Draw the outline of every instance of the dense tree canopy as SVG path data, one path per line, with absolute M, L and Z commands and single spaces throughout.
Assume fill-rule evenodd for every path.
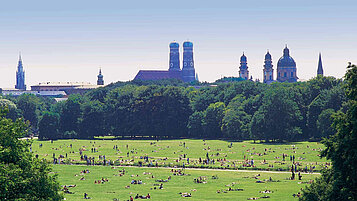
M 21 140 L 20 138 L 26 135 L 28 127 L 29 126 L 18 119 L 15 123 L 10 119 L 5 118 L 6 112 L 4 108 L 0 107 L 0 200 L 20 200 L 33 201 L 62 200 L 62 196 L 58 193 L 59 189 L 59 185 L 56 181 L 54 176 L 50 176 L 49 173 L 51 170 L 48 165 L 44 160 L 40 160 L 34 157 L 30 151 L 31 143 L 25 140 Z
M 331 136 L 323 141 L 327 148 L 322 152 L 322 156 L 326 157 L 332 161 L 332 168 L 325 171 L 321 178 L 320 178 L 305 190 L 301 200 L 357 200 L 357 119 L 357 66 L 353 65 L 350 65 L 345 76 L 345 83 L 344 87 L 348 101 L 348 108 L 347 112 L 340 111 L 334 115 L 334 127 L 336 130 L 336 134 Z
M 124 136 L 142 136 L 166 138 L 171 137 L 214 138 L 227 138 L 237 140 L 249 139 L 272 140 L 295 140 L 312 139 L 317 140 L 332 134 L 334 130 L 325 126 L 331 123 L 331 116 L 342 107 L 346 108 L 346 96 L 342 88 L 342 81 L 331 77 L 318 76 L 306 82 L 265 84 L 251 81 L 243 81 L 239 79 L 227 79 L 211 83 L 196 83 L 192 86 L 176 80 L 118 82 L 107 86 L 92 90 L 83 96 L 71 95 L 67 101 L 55 103 L 47 98 L 37 97 L 33 95 L 24 95 L 17 97 L 4 97 L 12 102 L 10 115 L 12 119 L 22 117 L 30 122 L 34 132 L 38 129 L 43 134 L 51 130 L 54 134 L 39 135 L 45 139 L 70 138 L 90 138 L 101 135 Z M 53 128 L 56 123 L 59 116 L 58 129 Z

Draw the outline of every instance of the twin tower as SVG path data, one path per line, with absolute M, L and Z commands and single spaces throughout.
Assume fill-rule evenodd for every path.
M 174 41 L 174 42 L 170 43 L 169 48 L 170 48 L 169 59 L 169 73 L 172 74 L 177 74 L 177 75 L 173 77 L 182 77 L 183 82 L 191 82 L 195 81 L 195 72 L 193 54 L 193 43 L 189 41 L 184 42 L 183 45 L 183 66 L 181 71 L 180 64 L 180 60 L 179 45 L 178 43 Z
M 189 41 L 183 42 L 183 66 L 181 70 L 180 63 L 180 57 L 179 48 L 180 48 L 178 43 L 174 41 L 169 44 L 170 51 L 169 54 L 169 69 L 164 71 L 160 70 L 140 70 L 135 77 L 134 80 L 141 80 L 145 81 L 150 80 L 175 79 L 181 80 L 185 82 L 192 82 L 196 80 L 195 76 L 195 72 L 193 54 L 193 43 Z

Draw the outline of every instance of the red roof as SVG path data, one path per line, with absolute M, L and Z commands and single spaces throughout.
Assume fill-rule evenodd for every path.
M 142 80 L 144 81 L 149 80 L 153 80 L 170 79 L 177 79 L 182 80 L 182 78 L 181 71 L 168 71 L 150 70 L 140 70 L 135 77 L 134 80 Z

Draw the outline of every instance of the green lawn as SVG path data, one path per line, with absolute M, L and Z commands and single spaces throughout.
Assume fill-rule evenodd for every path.
M 137 165 L 140 161 L 146 166 L 150 164 L 161 166 L 180 167 L 185 163 L 185 167 L 201 167 L 239 169 L 289 170 L 291 166 L 290 156 L 294 156 L 297 163 L 297 168 L 302 170 L 306 167 L 318 170 L 326 166 L 327 159 L 319 157 L 319 151 L 325 147 L 321 144 L 316 142 L 300 142 L 285 144 L 256 144 L 251 141 L 237 142 L 233 142 L 230 149 L 231 142 L 216 140 L 162 140 L 158 141 L 148 140 L 61 140 L 52 142 L 48 141 L 39 141 L 35 140 L 32 146 L 33 153 L 41 156 L 52 162 L 53 152 L 57 158 L 62 154 L 65 158 L 62 160 L 66 163 L 85 164 L 85 161 L 81 161 L 79 153 L 81 149 L 83 154 L 89 157 L 95 157 L 95 161 L 98 165 L 104 161 L 99 159 L 99 155 L 105 155 L 107 160 L 109 159 L 117 165 Z M 216 163 L 207 165 L 198 162 L 199 158 L 206 159 L 208 153 L 210 160 L 214 159 Z M 246 164 L 254 159 L 254 167 L 246 167 Z M 146 162 L 142 158 L 147 155 L 150 161 Z M 95 148 L 98 152 L 93 153 L 91 148 Z M 283 154 L 287 155 L 283 162 Z M 118 146 L 117 150 L 113 149 L 114 146 Z M 186 162 L 189 157 L 189 164 Z M 41 148 L 39 144 L 43 145 Z
M 131 194 L 134 198 L 136 194 L 143 195 L 151 194 L 151 200 L 246 200 L 253 197 L 271 196 L 268 200 L 298 200 L 291 195 L 305 187 L 307 182 L 317 176 L 316 174 L 303 174 L 302 180 L 287 180 L 292 174 L 280 172 L 276 173 L 272 172 L 249 172 L 222 170 L 196 170 L 188 169 L 184 170 L 185 176 L 177 176 L 172 173 L 170 168 L 150 168 L 128 167 L 92 166 L 58 165 L 53 165 L 53 171 L 59 174 L 59 181 L 61 185 L 76 185 L 76 187 L 68 189 L 75 194 L 65 194 L 66 200 L 83 200 L 83 194 L 86 193 L 94 200 L 112 200 L 116 198 L 120 200 L 128 200 Z M 161 179 L 166 180 L 171 175 L 171 180 L 163 183 L 163 189 L 157 189 L 159 184 L 156 180 Z M 200 177 L 204 177 L 207 183 L 194 183 L 194 179 Z M 110 181 L 103 184 L 94 184 L 95 180 L 100 180 L 102 177 Z M 142 180 L 143 184 L 130 184 L 132 179 Z M 193 197 L 189 198 L 181 197 L 180 193 L 191 193 Z M 124 176 L 117 176 L 123 168 L 127 171 Z M 81 170 L 88 169 L 90 173 L 81 175 Z M 233 189 L 243 189 L 243 191 L 227 191 L 230 187 Z M 268 190 L 272 192 L 264 194 L 259 191 Z M 266 181 L 271 177 L 273 181 L 280 180 L 277 182 L 272 182 Z M 226 191 L 225 193 L 217 193 L 217 190 Z M 219 179 L 213 179 L 212 176 L 217 176 Z M 255 183 L 259 180 L 265 183 Z M 258 174 L 261 174 L 257 178 L 253 178 Z M 83 177 L 86 180 L 79 180 Z

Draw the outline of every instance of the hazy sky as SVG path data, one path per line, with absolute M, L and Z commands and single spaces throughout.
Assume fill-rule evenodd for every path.
M 169 43 L 174 40 L 181 44 L 188 39 L 194 43 L 195 67 L 201 81 L 213 81 L 223 76 L 238 76 L 239 60 L 243 50 L 247 56 L 250 74 L 262 80 L 264 56 L 268 48 L 272 55 L 275 73 L 277 60 L 281 57 L 284 46 L 288 44 L 291 55 L 297 63 L 297 74 L 300 79 L 308 79 L 316 75 L 318 55 L 321 51 L 325 75 L 331 75 L 339 78 L 344 75 L 348 61 L 357 64 L 357 0 L 324 1 L 314 0 L 272 0 L 196 1 L 192 0 L 168 1 L 133 1 L 105 1 L 73 1 L 39 1 L 18 1 L 0 2 L 0 87 L 13 88 L 15 84 L 15 76 L 19 52 L 21 51 L 26 75 L 26 83 L 28 87 L 40 82 L 51 81 L 80 81 L 96 83 L 99 67 L 102 67 L 105 83 L 132 80 L 140 69 L 152 69 L 167 70 L 168 66 Z

